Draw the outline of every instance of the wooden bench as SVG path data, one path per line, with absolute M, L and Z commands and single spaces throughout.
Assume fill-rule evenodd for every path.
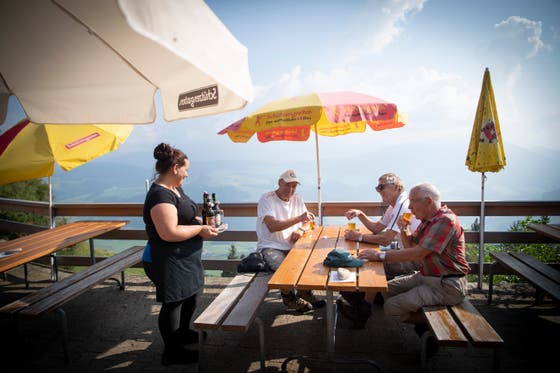
M 494 269 L 496 265 L 502 265 L 513 273 L 522 277 L 531 283 L 536 287 L 536 299 L 535 303 L 541 303 L 545 293 L 557 300 L 560 300 L 560 272 L 548 265 L 539 261 L 532 256 L 519 252 L 496 252 L 489 255 L 496 260 L 490 265 L 489 278 L 488 305 L 492 302 Z
M 268 273 L 246 273 L 237 275 L 228 285 L 198 317 L 193 324 L 194 328 L 199 331 L 199 344 L 200 350 L 199 371 L 204 370 L 205 366 L 203 358 L 203 352 L 205 340 L 204 335 L 204 331 L 218 330 L 240 332 L 246 332 L 254 321 L 258 324 L 259 330 L 260 364 L 262 373 L 265 371 L 265 362 L 264 329 L 262 321 L 256 315 L 260 305 L 263 301 L 268 291 L 268 281 L 272 275 Z
M 424 333 L 421 338 L 421 360 L 423 372 L 428 372 L 427 341 L 430 336 L 434 337 L 438 345 L 452 347 L 471 347 L 489 348 L 493 349 L 493 364 L 494 372 L 501 372 L 501 355 L 504 342 L 499 335 L 471 303 L 468 299 L 464 299 L 462 303 L 452 306 L 435 306 L 423 307 L 422 311 L 429 325 L 430 331 Z
M 121 271 L 121 280 L 114 279 L 119 283 L 121 291 L 125 288 L 124 270 L 141 261 L 144 247 L 140 246 L 134 246 L 113 256 L 96 263 L 81 271 L 21 298 L 0 308 L 0 313 L 18 319 L 36 318 L 55 310 L 59 312 L 62 332 L 62 338 L 65 360 L 69 362 L 67 325 L 66 314 L 61 307 L 66 303 L 96 285 L 110 278 L 117 273 Z

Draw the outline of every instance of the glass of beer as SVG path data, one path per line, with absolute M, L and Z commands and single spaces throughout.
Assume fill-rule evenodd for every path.
M 356 229 L 356 223 L 354 222 L 348 222 L 348 230 L 351 230 L 352 231 Z
M 410 223 L 412 218 L 413 214 L 412 212 L 407 212 L 403 213 L 403 217 L 404 223 L 405 221 L 408 225 Z
M 315 222 L 316 221 L 312 220 L 309 222 L 309 226 L 311 230 L 314 230 L 315 228 Z

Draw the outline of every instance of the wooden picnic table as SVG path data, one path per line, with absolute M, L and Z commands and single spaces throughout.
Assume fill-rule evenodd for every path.
M 560 241 L 560 224 L 528 224 L 527 227 L 537 232 L 546 236 L 557 240 Z
M 294 245 L 278 269 L 268 282 L 269 289 L 280 289 L 289 291 L 294 289 L 305 290 L 321 290 L 327 292 L 327 336 L 326 347 L 329 360 L 334 360 L 335 350 L 335 321 L 336 305 L 333 298 L 333 291 L 354 291 L 375 292 L 387 290 L 387 282 L 384 270 L 383 263 L 366 261 L 362 267 L 348 269 L 357 274 L 354 281 L 346 282 L 330 281 L 330 272 L 337 269 L 327 267 L 322 263 L 332 249 L 348 250 L 355 257 L 360 249 L 371 248 L 379 250 L 378 245 L 346 241 L 344 237 L 344 227 L 330 226 L 320 227 L 307 231 Z
M 0 242 L 0 254 L 5 253 L 9 254 L 0 257 L 0 273 L 30 262 L 41 257 L 52 254 L 59 250 L 63 249 L 113 230 L 119 229 L 128 223 L 128 221 L 79 221 L 59 226 L 52 229 L 47 229 L 25 236 L 13 240 Z

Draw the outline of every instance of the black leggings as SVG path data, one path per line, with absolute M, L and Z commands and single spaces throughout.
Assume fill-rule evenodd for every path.
M 186 299 L 181 301 L 167 303 L 163 303 L 158 318 L 159 329 L 163 339 L 166 350 L 177 350 L 181 348 L 183 342 L 188 336 L 191 319 L 196 307 L 196 294 Z

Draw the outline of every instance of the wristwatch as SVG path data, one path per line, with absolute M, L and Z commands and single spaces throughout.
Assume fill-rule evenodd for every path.
M 380 261 L 384 261 L 385 260 L 386 252 L 381 252 L 380 251 L 379 256 Z

